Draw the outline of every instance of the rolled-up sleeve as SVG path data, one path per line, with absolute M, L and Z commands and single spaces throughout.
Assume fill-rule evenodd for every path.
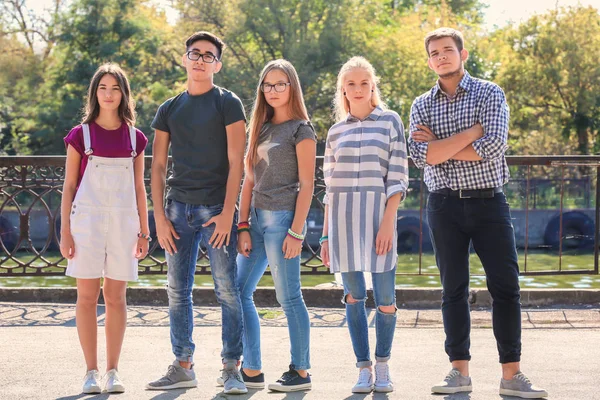
M 390 144 L 388 169 L 385 186 L 387 199 L 398 193 L 403 193 L 403 199 L 408 188 L 408 156 L 403 123 L 397 115 L 392 121 L 392 126 L 390 130 Z
M 507 143 L 509 124 L 509 108 L 506 101 L 504 93 L 500 87 L 495 86 L 487 98 L 481 114 L 480 121 L 484 131 L 484 136 L 476 141 L 472 144 L 475 151 L 483 160 L 494 160 L 502 157 L 508 148 Z
M 335 168 L 335 159 L 333 150 L 331 146 L 330 136 L 328 135 L 326 142 L 324 157 L 323 171 L 324 175 L 324 181 L 326 188 L 326 192 L 323 201 L 324 204 L 328 204 L 328 193 L 330 189 L 331 179 L 333 172 Z
M 424 116 L 424 105 L 421 99 L 417 98 L 412 105 L 410 114 L 408 146 L 410 153 L 410 155 L 416 167 L 423 169 L 427 166 L 426 162 L 429 142 L 418 142 L 413 140 L 412 134 L 420 129 L 416 125 L 428 125 L 428 124 Z

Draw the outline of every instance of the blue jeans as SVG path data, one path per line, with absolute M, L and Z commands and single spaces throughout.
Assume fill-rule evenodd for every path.
M 222 212 L 223 204 L 211 206 L 186 204 L 168 198 L 165 208 L 165 215 L 181 238 L 174 240 L 178 251 L 172 256 L 166 253 L 168 268 L 168 290 L 171 340 L 173 353 L 179 361 L 189 362 L 193 360 L 195 345 L 192 338 L 193 326 L 193 308 L 192 291 L 200 242 L 207 248 L 210 260 L 211 272 L 214 281 L 216 297 L 222 308 L 222 336 L 223 348 L 221 354 L 224 363 L 233 363 L 240 359 L 242 352 L 242 339 L 243 323 L 240 298 L 236 283 L 237 230 L 236 226 L 237 214 L 234 218 L 229 245 L 217 249 L 207 244 L 215 229 L 215 225 L 203 226 L 208 220 Z
M 262 369 L 261 361 L 260 324 L 258 314 L 253 299 L 253 295 L 259 281 L 269 264 L 274 283 L 277 300 L 282 307 L 287 319 L 291 348 L 291 366 L 297 370 L 306 370 L 310 368 L 310 322 L 308 312 L 302 296 L 300 274 L 300 256 L 292 259 L 285 259 L 282 250 L 283 243 L 294 217 L 294 211 L 271 211 L 252 208 L 250 217 L 251 221 L 250 231 L 252 243 L 252 250 L 248 259 L 240 254 L 237 259 L 238 267 L 237 280 L 241 296 L 244 320 L 243 351 L 243 368 L 258 370 Z
M 468 300 L 469 292 L 469 247 L 471 242 L 482 263 L 486 276 L 487 286 L 493 301 L 492 306 L 493 328 L 499 354 L 500 363 L 520 362 L 521 346 L 521 313 L 518 262 L 509 206 L 503 193 L 498 193 L 492 198 L 481 199 L 477 198 L 462 199 L 458 197 L 432 193 L 428 197 L 427 214 L 436 259 L 443 289 L 442 302 L 442 314 L 446 336 L 445 349 L 450 361 L 461 360 L 470 360 L 470 309 Z
M 345 272 L 341 274 L 344 287 L 344 302 L 346 306 L 346 316 L 352 343 L 357 362 L 356 366 L 360 368 L 372 365 L 370 356 L 367 318 L 365 304 L 367 294 L 364 276 L 364 272 Z M 395 288 L 395 276 L 396 268 L 382 273 L 372 273 L 373 291 L 376 308 L 376 348 L 375 355 L 376 361 L 387 361 L 390 357 L 397 317 L 395 313 L 385 313 L 380 310 L 380 306 L 396 305 Z M 357 302 L 353 304 L 347 303 L 346 298 L 349 293 Z

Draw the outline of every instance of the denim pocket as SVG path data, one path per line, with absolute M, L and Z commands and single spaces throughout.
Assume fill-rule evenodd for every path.
M 447 198 L 448 197 L 441 194 L 434 193 L 430 193 L 428 197 L 427 204 L 427 212 L 431 212 L 434 213 L 442 211 L 446 202 Z

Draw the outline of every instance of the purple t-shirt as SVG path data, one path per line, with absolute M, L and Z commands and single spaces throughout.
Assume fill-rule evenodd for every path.
M 131 157 L 132 148 L 129 133 L 129 126 L 124 122 L 119 129 L 113 130 L 106 130 L 94 122 L 89 124 L 90 130 L 91 147 L 95 156 L 115 158 Z M 66 148 L 70 145 L 82 156 L 81 160 L 79 177 L 77 186 L 79 186 L 88 162 L 88 157 L 85 153 L 85 148 L 82 125 L 78 125 L 71 130 L 64 140 Z M 144 133 L 136 128 L 136 152 L 138 156 L 143 153 L 148 141 Z

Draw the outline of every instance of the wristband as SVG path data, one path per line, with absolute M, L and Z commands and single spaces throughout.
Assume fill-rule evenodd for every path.
M 321 246 L 324 242 L 328 241 L 328 236 L 326 235 L 322 237 L 319 239 L 319 243 Z
M 140 232 L 140 233 L 137 234 L 137 237 L 140 238 L 146 239 L 149 243 L 150 241 L 151 243 L 152 239 L 149 234 L 145 234 Z
M 295 240 L 302 242 L 304 240 L 297 237 L 292 235 L 291 235 L 288 231 L 287 236 Z

